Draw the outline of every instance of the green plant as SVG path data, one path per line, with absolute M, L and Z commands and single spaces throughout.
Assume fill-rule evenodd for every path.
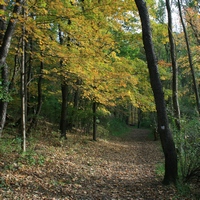
M 200 123 L 199 119 L 194 119 L 190 120 L 186 119 L 182 120 L 181 129 L 182 127 L 181 131 L 176 131 L 175 137 L 175 141 L 178 154 L 179 168 L 179 176 L 182 180 L 184 182 L 195 181 L 195 182 L 200 180 Z
M 173 198 L 174 200 L 179 199 L 183 199 L 181 198 L 185 197 L 189 198 L 191 195 L 191 191 L 190 187 L 187 183 L 183 183 L 182 180 L 178 180 L 176 186 L 176 188 L 178 192 L 174 198 Z M 164 163 L 158 163 L 156 166 L 156 173 L 159 177 L 163 177 L 165 172 L 165 170 Z
M 156 174 L 159 176 L 163 176 L 165 171 L 164 163 L 158 163 L 156 166 Z
M 35 151 L 31 150 L 28 151 L 23 153 L 22 153 L 19 159 L 18 158 L 18 163 L 20 164 L 35 165 L 43 165 L 45 161 L 45 157 L 42 155 L 37 154 Z
M 101 138 L 105 139 L 109 137 L 109 132 L 104 126 L 100 125 L 98 125 L 97 128 L 98 136 Z
M 18 138 L 11 138 L 7 137 L 5 138 L 0 138 L 0 154 L 7 154 L 13 152 L 13 150 L 18 151 L 20 151 L 20 148 L 19 143 L 20 145 Z
M 127 125 L 124 121 L 117 118 L 110 118 L 107 123 L 105 127 L 108 131 L 109 131 L 110 135 L 114 136 L 118 136 L 118 137 L 123 135 L 129 131 L 130 131 L 131 127 L 127 126 Z
M 0 99 L 4 101 L 5 102 L 9 102 L 13 100 L 10 94 L 11 93 L 8 93 L 7 89 L 6 91 L 4 87 L 6 86 L 2 86 L 2 82 L 0 79 Z
M 176 186 L 178 192 L 180 196 L 190 197 L 189 196 L 191 195 L 191 191 L 189 185 L 180 181 L 179 181 Z
M 6 186 L 6 182 L 4 178 L 2 177 L 0 177 L 0 188 L 5 188 Z

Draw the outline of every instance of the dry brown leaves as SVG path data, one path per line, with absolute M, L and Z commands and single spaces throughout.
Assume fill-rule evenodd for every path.
M 45 159 L 43 165 L 37 163 L 31 164 L 24 163 L 17 158 L 17 156 L 9 160 L 9 158 L 0 158 L 0 199 L 40 199 L 93 200 L 136 200 L 179 199 L 175 189 L 172 185 L 167 187 L 161 184 L 162 178 L 155 174 L 156 163 L 163 162 L 163 157 L 160 149 L 159 142 L 151 141 L 148 137 L 148 131 L 134 129 L 126 138 L 108 141 L 100 140 L 96 142 L 91 141 L 82 137 L 77 140 L 79 141 L 69 140 L 55 147 L 51 144 L 45 143 L 41 140 L 35 149 L 36 155 L 43 155 Z M 9 162 L 12 168 L 6 169 L 5 162 Z

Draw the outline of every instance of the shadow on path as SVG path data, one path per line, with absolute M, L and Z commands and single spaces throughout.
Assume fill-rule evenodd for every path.
M 2 174 L 6 181 L 10 183 L 8 188 L 1 190 L 3 193 L 2 199 L 49 199 L 83 200 L 145 200 L 170 199 L 175 198 L 175 190 L 172 186 L 166 187 L 161 185 L 162 177 L 156 176 L 155 169 L 157 164 L 163 161 L 162 153 L 158 142 L 152 141 L 149 137 L 149 130 L 133 129 L 126 137 L 116 140 L 107 141 L 101 140 L 97 142 L 93 142 L 81 143 L 70 148 L 66 147 L 56 148 L 52 151 L 48 152 L 45 164 L 41 166 L 24 167 L 16 171 L 7 171 L 7 174 Z

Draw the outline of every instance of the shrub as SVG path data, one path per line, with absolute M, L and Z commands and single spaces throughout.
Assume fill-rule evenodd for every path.
M 190 120 L 186 120 L 182 121 L 181 127 L 181 131 L 176 133 L 175 140 L 177 150 L 178 154 L 179 168 L 179 174 L 182 180 L 185 182 L 193 181 L 198 182 L 200 181 L 200 123 L 199 119 L 194 119 Z

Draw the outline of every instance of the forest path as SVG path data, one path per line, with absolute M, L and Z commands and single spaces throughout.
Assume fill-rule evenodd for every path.
M 163 161 L 163 157 L 159 143 L 150 139 L 148 130 L 140 129 L 134 129 L 123 137 L 107 140 L 99 140 L 95 142 L 86 139 L 71 135 L 68 141 L 64 142 L 60 145 L 56 144 L 54 140 L 46 145 L 43 140 L 35 146 L 35 152 L 39 155 L 45 156 L 45 161 L 42 165 L 38 164 L 41 158 L 38 157 L 37 163 L 33 165 L 18 164 L 16 163 L 14 169 L 0 172 L 2 180 L 8 184 L 7 188 L 0 188 L 0 199 L 49 199 L 84 200 L 152 200 L 176 199 L 176 192 L 173 186 L 161 186 L 162 176 L 158 176 L 155 171 L 157 165 Z

